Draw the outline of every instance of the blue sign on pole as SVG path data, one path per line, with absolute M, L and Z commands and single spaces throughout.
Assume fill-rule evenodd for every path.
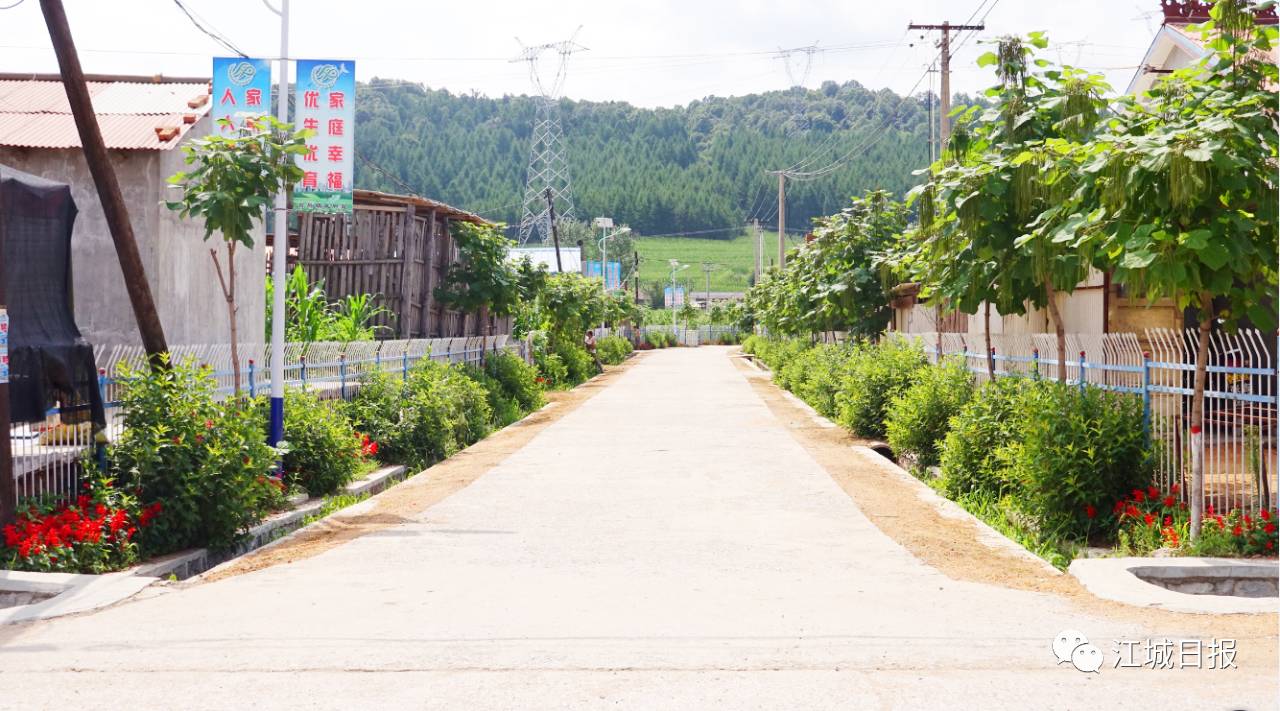
M 270 62 L 265 59 L 214 57 L 213 62 L 213 104 L 211 110 L 214 126 L 211 132 L 226 136 L 231 136 L 242 130 L 256 130 L 255 119 L 271 113 L 271 73 Z M 228 119 L 232 125 L 220 124 L 219 119 Z
M 609 261 L 607 267 L 607 277 L 605 287 L 608 290 L 614 290 L 622 288 L 621 273 L 621 262 Z M 592 278 L 601 278 L 601 262 L 598 260 L 588 260 L 586 263 L 586 276 Z
M 673 293 L 672 287 L 664 287 L 664 308 L 679 308 L 684 306 L 685 300 L 684 287 L 677 287 Z
M 353 212 L 354 106 L 356 96 L 354 62 L 345 60 L 297 60 L 296 105 L 298 127 L 315 132 L 308 140 L 307 153 L 298 157 L 298 164 L 303 170 L 303 180 L 295 187 L 293 209 L 300 212 L 349 213 Z

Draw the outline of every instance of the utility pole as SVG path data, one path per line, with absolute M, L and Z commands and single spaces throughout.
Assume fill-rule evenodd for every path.
M 273 255 L 272 263 L 273 295 L 270 356 L 271 390 L 269 417 L 269 443 L 274 446 L 285 439 L 284 424 L 284 371 L 285 349 L 288 239 L 287 200 L 287 189 L 281 189 L 276 195 L 274 200 Z M 282 0 L 278 13 L 281 22 L 280 53 L 277 99 L 277 118 L 283 123 L 288 123 L 288 99 L 289 81 L 288 74 L 289 0 Z
M 715 265 L 705 261 L 702 265 L 705 277 L 705 288 L 704 311 L 709 311 L 710 305 L 710 293 L 709 282 L 710 274 Z
M 556 221 L 554 202 L 551 188 L 547 187 L 544 192 L 544 196 L 548 206 L 550 229 L 555 249 L 557 272 L 563 272 Z
M 778 265 L 779 269 L 785 268 L 785 254 L 786 250 L 785 237 L 785 187 L 786 171 L 778 171 Z
M 965 24 L 957 25 L 945 21 L 940 24 L 924 24 L 910 23 L 907 30 L 916 30 L 941 31 L 940 40 L 938 45 L 940 50 L 940 122 L 939 139 L 940 153 L 945 151 L 950 133 L 950 61 L 951 57 L 950 36 L 951 31 L 980 31 L 986 29 L 984 24 L 969 25 Z
M 634 299 L 636 304 L 640 304 L 639 285 L 639 280 L 640 258 L 638 251 L 634 251 L 634 270 L 633 274 L 634 292 Z
M 755 244 L 755 278 L 758 283 L 763 271 L 763 233 L 758 218 L 753 219 L 753 225 Z
M 93 178 L 123 274 L 125 285 L 144 347 L 153 366 L 158 364 L 160 355 L 168 350 L 162 327 L 140 256 L 126 206 L 99 127 L 61 0 L 39 0 L 60 68 L 63 84 L 74 118 L 88 167 Z

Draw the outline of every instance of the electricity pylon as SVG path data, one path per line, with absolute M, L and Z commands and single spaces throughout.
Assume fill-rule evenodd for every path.
M 537 92 L 537 111 L 533 129 L 519 232 L 519 242 L 522 246 L 532 241 L 549 242 L 552 236 L 552 216 L 561 221 L 575 219 L 569 168 L 557 103 L 565 78 L 567 60 L 571 54 L 588 49 L 574 41 L 577 35 L 577 30 L 572 37 L 564 41 L 534 46 L 522 46 L 522 51 L 512 62 L 528 62 L 531 80 Z M 554 77 L 545 82 L 537 62 L 546 51 L 553 51 L 559 56 Z M 551 193 L 552 201 L 546 200 L 547 190 Z

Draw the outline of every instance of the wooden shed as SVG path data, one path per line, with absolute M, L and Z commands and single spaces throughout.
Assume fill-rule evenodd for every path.
M 355 189 L 352 215 L 304 213 L 298 219 L 297 258 L 312 283 L 321 282 L 329 301 L 338 301 L 350 295 L 371 294 L 388 312 L 376 320 L 381 338 L 424 338 L 499 334 L 509 332 L 509 319 L 496 319 L 485 313 L 467 314 L 447 309 L 435 299 L 434 292 L 448 268 L 459 256 L 451 235 L 452 223 L 491 224 L 476 214 L 425 198 Z

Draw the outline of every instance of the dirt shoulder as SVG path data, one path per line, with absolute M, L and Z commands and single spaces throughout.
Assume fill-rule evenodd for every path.
M 298 531 L 275 544 L 250 553 L 216 568 L 196 579 L 193 583 L 210 582 L 309 558 L 363 535 L 409 521 L 416 515 L 466 487 L 521 448 L 543 430 L 597 394 L 645 356 L 639 353 L 618 366 L 607 366 L 604 373 L 569 391 L 547 393 L 548 406 L 499 431 L 372 498 L 369 502 L 341 511 Z
M 972 520 L 947 518 L 920 501 L 915 488 L 852 455 L 850 446 L 869 443 L 854 437 L 842 428 L 822 427 L 811 411 L 788 398 L 769 376 L 742 358 L 734 358 L 735 364 L 770 411 L 787 425 L 790 433 L 830 475 L 874 525 L 921 560 L 954 580 L 982 583 L 1061 596 L 1087 613 L 1190 635 L 1252 641 L 1249 663 L 1277 666 L 1277 627 L 1280 615 L 1219 615 L 1193 614 L 1138 608 L 1095 597 L 1070 574 L 1054 575 L 1032 562 L 980 542 L 981 530 Z

